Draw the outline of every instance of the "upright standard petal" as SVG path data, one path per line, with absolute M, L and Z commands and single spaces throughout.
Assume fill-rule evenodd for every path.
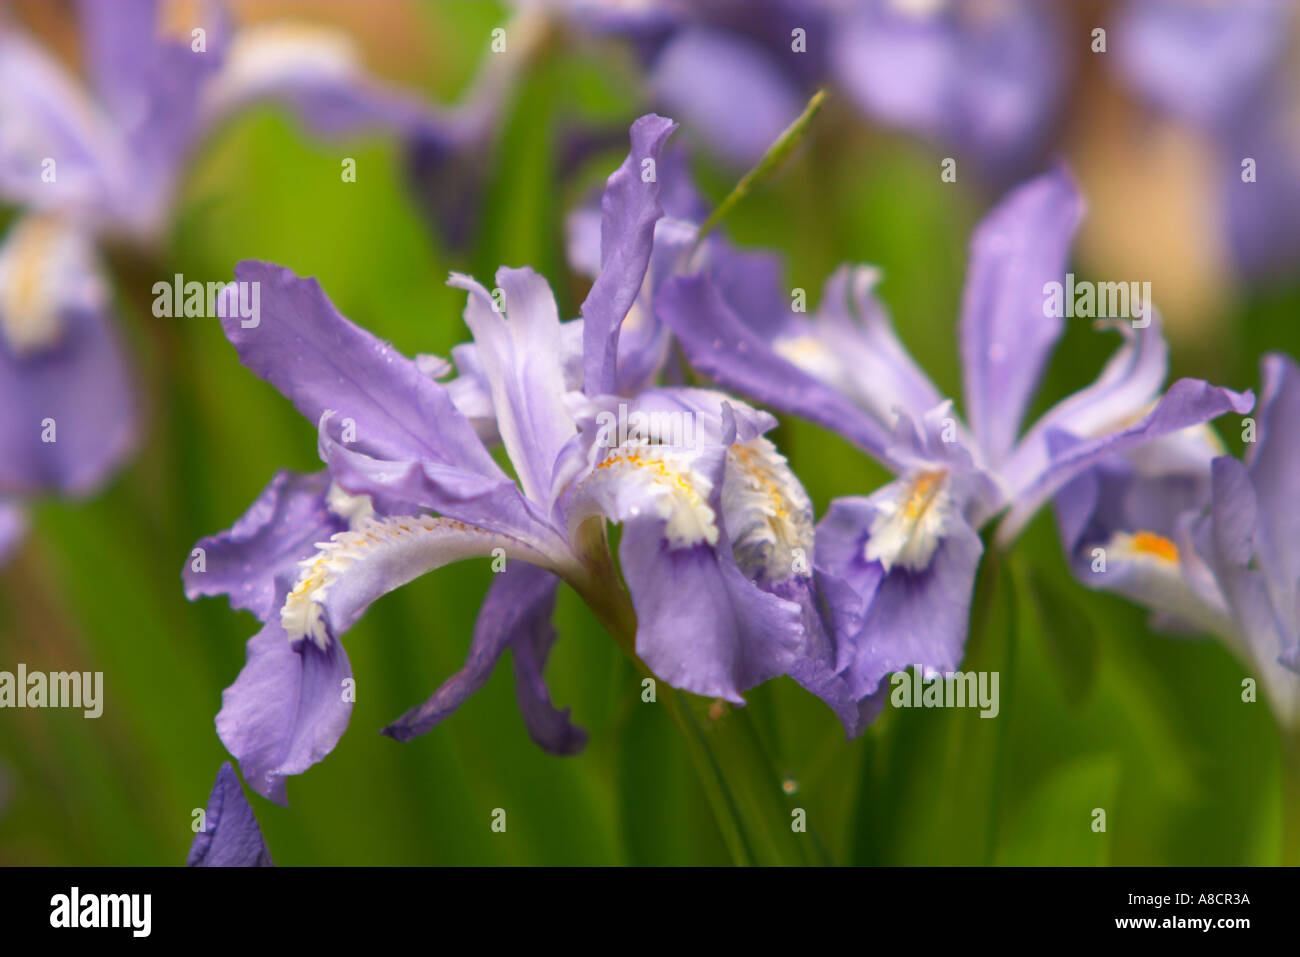
M 1052 350 L 1063 330 L 1064 317 L 1047 315 L 1045 285 L 1050 282 L 1063 283 L 1070 247 L 1083 211 L 1082 199 L 1064 168 L 1059 166 L 1015 189 L 983 219 L 972 238 L 959 328 L 967 419 L 990 467 L 1000 467 L 1013 447 L 1025 413 Z
M 526 496 L 548 512 L 554 499 L 553 472 L 561 448 L 577 431 L 564 403 L 566 391 L 562 359 L 557 348 L 562 337 L 556 304 L 547 282 L 530 269 L 501 269 L 496 274 L 497 287 L 501 290 L 504 309 L 474 279 L 454 273 L 448 283 L 470 293 L 464 317 L 475 339 L 477 354 L 491 392 L 499 432 Z
M 274 866 L 271 857 L 254 814 L 245 797 L 238 776 L 227 761 L 219 771 L 204 814 L 203 827 L 195 836 L 187 857 L 186 865 L 190 867 L 253 867 Z
M 777 353 L 772 346 L 738 318 L 710 279 L 699 274 L 671 279 L 663 286 L 655 306 L 659 317 L 672 328 L 694 367 L 720 384 L 767 405 L 802 417 L 840 434 L 886 464 L 891 464 L 888 455 L 889 429 L 832 388 Z
M 651 113 L 638 119 L 631 127 L 631 148 L 625 161 L 608 179 L 602 201 L 601 270 L 581 308 L 584 324 L 584 391 L 591 396 L 615 391 L 619 329 L 642 287 L 652 251 L 655 225 L 663 214 L 656 169 L 662 147 L 677 124 Z

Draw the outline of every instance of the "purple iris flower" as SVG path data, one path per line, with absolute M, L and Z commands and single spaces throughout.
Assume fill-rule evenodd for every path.
M 186 865 L 192 867 L 253 867 L 274 866 L 253 812 L 244 796 L 239 778 L 227 761 L 219 771 L 204 814 L 204 828 L 196 834 L 187 857 Z
M 777 675 L 802 672 L 807 629 L 822 612 L 810 599 L 813 510 L 785 461 L 763 436 L 776 420 L 711 390 L 654 387 L 619 395 L 619 329 L 643 291 L 662 212 L 657 178 L 644 176 L 645 160 L 657 160 L 674 124 L 650 115 L 633 124 L 629 157 L 610 178 L 604 196 L 600 269 L 577 322 L 561 323 L 547 283 L 529 269 L 500 269 L 493 294 L 465 275 L 449 281 L 469 294 L 465 317 L 475 342 L 453 353 L 464 369 L 448 386 L 435 381 L 449 366 L 430 357 L 409 361 L 339 315 L 315 283 L 268 264 L 242 263 L 237 280 L 261 283 L 262 322 L 254 329 L 227 319 L 225 329 L 245 365 L 280 389 L 319 430 L 319 450 L 327 470 L 313 475 L 280 474 L 231 530 L 200 542 L 184 574 L 188 596 L 227 594 L 233 606 L 254 611 L 265 625 L 249 642 L 246 667 L 224 696 L 217 730 L 257 791 L 284 803 L 286 775 L 299 773 L 333 749 L 351 714 L 351 671 L 340 638 L 374 600 L 421 574 L 464 558 L 498 556 L 509 561 L 483 601 L 465 667 L 384 731 L 401 741 L 427 732 L 482 685 L 506 647 L 513 652 L 521 714 L 533 739 L 554 753 L 574 753 L 586 739 L 550 701 L 541 673 L 555 635 L 549 620 L 557 586 L 566 581 L 658 677 L 681 689 L 742 703 L 741 691 Z M 622 523 L 618 581 L 605 534 L 605 521 Z M 502 444 L 516 477 L 500 469 L 480 435 Z M 582 342 L 579 392 L 565 343 Z
M 1113 61 L 1124 79 L 1156 109 L 1191 125 L 1205 134 L 1215 152 L 1220 181 L 1225 184 L 1220 193 L 1221 218 L 1233 257 L 1244 272 L 1252 276 L 1270 276 L 1294 266 L 1300 253 L 1300 154 L 1293 131 L 1295 89 L 1285 56 L 1296 7 L 1285 0 L 1241 0 L 1231 3 L 1186 3 L 1175 0 L 1129 0 L 1121 9 L 1115 29 L 1117 59 Z M 1249 179 L 1243 177 L 1243 162 L 1255 164 Z
M 109 284 L 94 250 L 104 237 L 155 245 L 168 225 L 181 175 L 206 134 L 237 111 L 260 101 L 278 101 L 291 107 L 314 133 L 339 137 L 377 129 L 395 132 L 422 154 L 482 136 L 486 113 L 477 100 L 463 110 L 441 115 L 413 97 L 366 77 L 341 34 L 281 24 L 232 31 L 223 10 L 196 27 L 207 34 L 172 40 L 159 34 L 158 4 L 152 0 L 88 0 L 80 5 L 88 86 L 84 86 L 51 55 L 8 22 L 0 23 L 0 200 L 24 209 L 0 244 L 0 495 L 9 500 L 0 519 L 0 561 L 18 539 L 13 501 L 43 492 L 75 496 L 91 493 L 129 455 L 136 441 L 136 416 L 125 358 L 110 316 Z
M 1078 477 L 1056 497 L 1057 518 L 1078 578 L 1087 586 L 1119 593 L 1151 609 L 1155 626 L 1185 632 L 1206 632 L 1220 636 L 1258 678 L 1281 725 L 1292 728 L 1300 725 L 1300 524 L 1295 507 L 1300 448 L 1294 424 L 1300 413 L 1300 366 L 1288 355 L 1273 353 L 1263 357 L 1260 406 L 1244 463 L 1189 435 L 1181 437 L 1181 450 L 1170 447 L 1161 452 L 1162 469 L 1110 461 Z
M 816 530 L 817 573 L 848 587 L 838 611 L 848 630 L 838 635 L 854 660 L 843 674 L 859 689 L 874 690 L 885 675 L 914 663 L 939 672 L 954 669 L 963 655 L 973 582 L 983 547 L 977 530 L 1002 512 L 998 541 L 1007 545 L 1035 511 L 1072 479 L 1099 462 L 1233 410 L 1249 411 L 1254 398 L 1189 379 L 1177 380 L 1162 396 L 1166 354 L 1153 310 L 1144 329 L 1121 324 L 1126 340 L 1093 384 L 1055 405 L 1026 430 L 1021 421 L 1066 320 L 1047 306 L 1050 283 L 1064 284 L 1069 246 L 1082 213 L 1082 200 L 1065 170 L 1057 167 L 1012 191 L 980 224 L 973 237 L 959 328 L 967 421 L 962 420 L 905 351 L 873 291 L 879 275 L 871 267 L 843 267 L 827 282 L 819 311 L 809 320 L 783 307 L 758 319 L 733 307 L 706 276 L 669 279 L 655 302 L 658 317 L 670 326 L 694 367 L 725 387 L 838 432 L 901 476 L 869 497 L 836 499 Z
M 1067 57 L 1059 11 L 1050 5 L 1024 0 L 987 4 L 952 3 L 942 0 L 661 0 L 630 13 L 617 5 L 584 2 L 569 5 L 569 15 L 596 32 L 628 36 L 646 63 L 650 96 L 700 137 L 715 155 L 739 166 L 752 165 L 802 109 L 813 90 L 826 83 L 842 91 L 865 116 L 963 151 L 986 173 L 1013 180 L 1041 153 L 1064 92 Z
M 1056 5 L 1035 0 L 1004 0 L 994 3 L 953 2 L 949 0 L 866 0 L 843 3 L 830 40 L 832 68 L 840 85 L 864 113 L 881 123 L 911 132 L 961 156 L 970 156 L 984 175 L 1010 182 L 1031 171 L 1042 157 L 1066 91 L 1070 57 L 1062 15 Z

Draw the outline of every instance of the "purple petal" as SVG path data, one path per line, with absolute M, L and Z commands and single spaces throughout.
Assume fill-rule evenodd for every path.
M 239 778 L 227 761 L 218 772 L 204 815 L 204 829 L 196 834 L 187 857 L 186 865 L 190 867 L 268 867 L 274 865 L 253 812 L 244 796 Z
M 1030 0 L 1015 0 L 995 5 L 945 4 L 942 9 L 913 11 L 883 0 L 855 4 L 838 22 L 831 39 L 831 63 L 840 82 L 860 108 L 873 117 L 971 155 L 984 171 L 1003 178 L 1025 168 L 1038 151 L 1063 90 L 1068 52 L 1063 42 L 1067 35 L 1055 8 Z
M 658 314 L 672 329 L 694 367 L 718 383 L 779 410 L 803 417 L 843 436 L 887 464 L 888 430 L 842 395 L 776 353 L 770 345 L 737 317 L 710 280 L 698 274 L 669 280 L 662 289 L 655 306 Z
M 92 493 L 132 451 L 136 440 L 136 413 L 119 338 L 109 313 L 101 279 L 85 236 L 54 221 L 28 218 L 14 226 L 0 251 L 0 490 L 27 493 L 49 491 L 76 496 Z
M 331 752 L 347 726 L 352 709 L 351 668 L 341 643 L 334 641 L 324 650 L 309 641 L 292 646 L 278 617 L 274 617 L 248 642 L 246 663 L 235 682 L 222 693 L 223 706 L 216 719 L 217 734 L 239 764 L 250 787 L 274 802 L 287 806 L 286 776 L 300 774 Z
M 1247 459 L 1250 477 L 1262 512 L 1267 518 L 1257 533 L 1261 564 L 1280 592 L 1294 593 L 1300 580 L 1300 477 L 1300 369 L 1292 357 L 1280 353 L 1269 353 L 1261 361 L 1262 383 L 1255 445 L 1249 447 Z
M 1116 64 L 1127 81 L 1161 110 L 1209 127 L 1232 119 L 1234 113 L 1261 92 L 1286 49 L 1288 5 L 1278 0 L 1241 0 L 1220 4 L 1187 3 L 1182 0 L 1131 0 L 1123 5 L 1113 30 Z
M 187 599 L 193 600 L 199 596 L 228 595 L 232 608 L 250 610 L 264 623 L 279 612 L 276 602 L 276 579 L 284 576 L 296 578 L 299 562 L 316 552 L 316 544 L 347 528 L 347 523 L 328 508 L 326 497 L 331 480 L 327 471 L 304 474 L 281 469 L 245 513 L 228 530 L 199 540 L 195 547 L 203 550 L 202 571 L 196 569 L 197 556 L 188 556 L 182 574 Z
M 1130 422 L 1141 416 L 1158 397 L 1166 376 L 1168 349 L 1156 314 L 1152 311 L 1148 327 L 1137 328 L 1121 320 L 1117 326 L 1126 341 L 1110 359 L 1095 382 L 1058 403 L 1036 421 L 1015 448 L 1003 471 L 1004 476 L 1013 487 L 1026 487 L 1050 463 L 1047 435 L 1064 432 L 1080 436 L 1104 434 L 1119 423 Z
M 677 33 L 658 57 L 650 82 L 655 95 L 669 112 L 683 120 L 719 157 L 741 168 L 755 164 L 790 123 L 800 114 L 806 99 L 794 75 L 758 44 L 740 36 L 705 28 L 690 28 Z
M 480 609 L 465 666 L 444 682 L 425 703 L 408 711 L 382 731 L 398 741 L 407 741 L 426 733 L 457 710 L 470 696 L 485 685 L 504 649 L 514 648 L 516 684 L 521 713 L 531 736 L 542 748 L 557 754 L 576 754 L 587 740 L 584 732 L 568 723 L 567 711 L 559 712 L 551 705 L 541 672 L 555 633 L 550 620 L 559 579 L 547 571 L 524 562 L 511 562 L 503 573 L 497 574 Z
M 1044 316 L 1045 283 L 1064 283 L 1068 254 L 1084 205 L 1066 170 L 1059 166 L 1015 189 L 981 221 L 972 239 L 959 328 L 967 418 L 990 466 L 999 467 L 1014 445 L 1021 423 L 1050 353 L 1063 330 L 1064 318 Z
M 235 268 L 239 284 L 259 284 L 260 318 L 247 328 L 238 314 L 222 320 L 226 334 L 238 352 L 244 365 L 280 390 L 314 426 L 327 409 L 339 411 L 340 419 L 354 420 L 357 450 L 385 459 L 421 459 L 451 465 L 485 476 L 504 477 L 466 418 L 455 408 L 444 387 L 422 374 L 415 363 L 342 316 L 327 298 L 315 279 L 300 279 L 287 269 L 264 262 L 244 261 Z M 252 286 L 244 285 L 240 296 L 252 297 Z
M 886 675 L 918 664 L 928 673 L 953 671 L 963 659 L 975 578 L 983 548 L 978 535 L 960 517 L 943 535 L 925 568 L 912 569 L 896 563 L 887 573 L 879 561 L 867 560 L 866 553 L 878 507 L 873 498 L 835 499 L 817 529 L 817 566 L 819 573 L 835 576 L 854 589 L 864 602 L 860 630 L 852 637 L 855 653 L 849 671 L 858 689 L 875 690 Z
M 625 161 L 608 179 L 602 201 L 601 270 L 581 308 L 584 320 L 585 390 L 588 395 L 611 393 L 615 388 L 619 329 L 641 290 L 652 251 L 655 224 L 662 215 L 657 172 L 648 183 L 645 178 L 652 164 L 657 164 L 662 147 L 677 125 L 652 113 L 638 119 L 631 127 L 631 148 Z
M 464 318 L 475 339 L 477 354 L 492 395 L 499 433 L 527 497 L 548 511 L 553 501 L 553 473 L 560 449 L 577 431 L 564 403 L 566 391 L 560 346 L 561 332 L 556 304 L 547 282 L 530 269 L 500 269 L 496 274 L 497 285 L 504 295 L 504 318 L 486 289 L 465 275 L 453 274 L 448 284 L 470 292 Z
M 1254 407 L 1254 396 L 1250 391 L 1239 393 L 1192 379 L 1180 379 L 1174 383 L 1149 413 L 1135 425 L 1075 444 L 1060 454 L 1027 486 L 1013 490 L 1013 504 L 999 527 L 998 540 L 1004 543 L 1012 541 L 1036 510 L 1074 477 L 1106 458 L 1136 449 L 1153 440 L 1205 422 L 1231 411 L 1243 415 Z

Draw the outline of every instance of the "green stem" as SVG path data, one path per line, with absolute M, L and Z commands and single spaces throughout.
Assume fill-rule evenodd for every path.
M 1281 863 L 1286 866 L 1300 866 L 1300 729 L 1283 729 L 1282 735 L 1281 773 L 1282 777 L 1282 848 Z
M 741 866 L 814 863 L 818 858 L 810 821 L 805 830 L 795 831 L 795 807 L 783 791 L 783 781 L 747 711 L 717 702 L 711 703 L 667 687 L 657 698 L 683 736 L 699 781 L 733 862 Z M 612 558 L 608 568 L 592 566 L 590 577 L 571 583 L 643 676 L 655 677 L 635 652 L 636 618 L 628 593 L 613 572 Z M 601 554 L 595 548 L 586 554 Z
M 756 186 L 780 168 L 806 136 L 812 121 L 824 104 L 827 95 L 824 90 L 818 90 L 809 101 L 804 110 L 780 135 L 755 166 L 745 174 L 733 189 L 715 209 L 700 227 L 687 259 L 689 261 L 711 230 Z

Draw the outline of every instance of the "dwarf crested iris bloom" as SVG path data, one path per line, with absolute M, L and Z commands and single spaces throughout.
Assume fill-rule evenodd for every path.
M 1164 449 L 1162 469 L 1135 473 L 1128 462 L 1105 462 L 1076 479 L 1056 498 L 1057 519 L 1080 581 L 1091 587 L 1117 592 L 1150 608 L 1157 628 L 1218 634 L 1257 676 L 1281 725 L 1291 728 L 1300 727 L 1300 522 L 1294 505 L 1300 493 L 1300 443 L 1295 426 L 1300 416 L 1300 368 L 1291 357 L 1273 352 L 1262 360 L 1262 385 L 1256 428 L 1244 462 L 1223 454 L 1206 457 L 1207 446 Z
M 323 135 L 348 135 L 371 129 L 393 130 L 424 151 L 478 134 L 478 108 L 442 117 L 415 99 L 381 85 L 364 75 L 342 36 L 280 24 L 232 32 L 224 16 L 211 23 L 203 40 L 161 37 L 157 4 L 148 0 L 88 0 L 79 6 L 89 87 L 84 86 L 37 43 L 7 23 L 0 23 L 0 200 L 24 208 L 0 244 L 0 498 L 0 561 L 20 536 L 14 499 L 44 492 L 79 496 L 94 490 L 129 454 L 135 442 L 136 422 L 125 358 L 111 321 L 108 283 L 95 252 L 95 241 L 108 237 L 155 244 L 168 222 L 181 175 L 207 133 L 239 109 L 268 99 L 290 105 L 312 130 Z
M 1254 398 L 1185 378 L 1161 395 L 1166 355 L 1153 314 L 1150 328 L 1132 331 L 1095 383 L 1057 404 L 1025 431 L 1022 420 L 1051 350 L 1064 330 L 1064 320 L 1045 307 L 1049 282 L 1062 282 L 1072 237 L 1082 213 L 1082 201 L 1067 174 L 1058 167 L 1012 191 L 982 222 L 973 237 L 959 328 L 967 423 L 963 423 L 899 342 L 873 290 L 878 276 L 873 269 L 843 267 L 828 281 L 819 312 L 809 321 L 785 307 L 762 314 L 738 311 L 706 276 L 681 277 L 667 281 L 656 302 L 657 315 L 672 328 L 692 364 L 724 387 L 837 431 L 901 476 L 869 497 L 837 499 L 819 524 L 816 537 L 816 572 L 840 585 L 841 641 L 852 648 L 852 664 L 842 673 L 857 689 L 872 692 L 884 675 L 917 662 L 938 672 L 955 669 L 963 653 L 973 584 L 982 549 L 977 530 L 1004 511 L 998 538 L 1008 543 L 1036 510 L 1070 480 L 1097 463 L 1232 410 L 1249 411 Z
M 270 854 L 252 810 L 244 796 L 239 779 L 230 764 L 226 761 L 219 771 L 204 814 L 204 828 L 196 834 L 187 857 L 186 865 L 192 867 L 252 867 L 273 866 Z
M 765 434 L 776 420 L 713 391 L 649 387 L 632 396 L 619 396 L 619 327 L 643 291 L 661 210 L 657 180 L 642 177 L 643 160 L 657 159 L 673 124 L 651 115 L 633 124 L 630 156 L 609 180 L 604 196 L 600 270 L 577 323 L 562 324 L 546 282 L 529 269 L 500 269 L 497 298 L 469 277 L 454 274 L 449 283 L 469 293 L 465 319 L 475 341 L 462 377 L 445 387 L 427 373 L 443 373 L 446 363 L 408 360 L 339 315 L 315 283 L 268 264 L 241 263 L 237 279 L 260 282 L 263 321 L 253 330 L 227 319 L 225 329 L 245 365 L 277 387 L 319 430 L 319 450 L 327 470 L 313 475 L 279 474 L 231 530 L 202 541 L 184 575 L 188 596 L 227 594 L 233 606 L 254 611 L 265 624 L 249 643 L 246 667 L 224 697 L 217 730 L 257 791 L 284 803 L 286 775 L 300 773 L 331 750 L 348 722 L 350 667 L 340 639 L 375 599 L 426 572 L 458 559 L 504 554 L 510 562 L 491 587 L 478 617 L 466 665 L 431 697 L 384 730 L 402 741 L 431 729 L 482 685 L 507 646 L 513 651 L 521 713 L 532 737 L 551 752 L 573 753 L 586 739 L 551 703 L 541 673 L 555 634 L 548 620 L 560 580 L 570 584 L 652 672 L 679 689 L 741 703 L 740 692 L 777 675 L 818 671 L 801 660 L 809 643 L 824 637 L 810 588 L 813 515 L 807 496 Z M 619 555 L 626 592 L 616 576 L 605 535 L 605 520 L 623 524 Z M 574 389 L 564 353 L 580 336 L 582 392 Z M 497 465 L 479 434 L 500 441 L 514 469 L 513 479 Z
M 1292 266 L 1300 257 L 1300 153 L 1292 127 L 1297 93 L 1284 56 L 1297 9 L 1285 0 L 1240 0 L 1232 3 L 1192 4 L 1171 0 L 1130 0 L 1120 8 L 1114 64 L 1124 79 L 1157 110 L 1194 126 L 1207 136 L 1218 169 L 1220 214 L 1236 265 L 1249 276 L 1268 276 Z M 1249 178 L 1242 168 L 1247 159 L 1254 165 Z

